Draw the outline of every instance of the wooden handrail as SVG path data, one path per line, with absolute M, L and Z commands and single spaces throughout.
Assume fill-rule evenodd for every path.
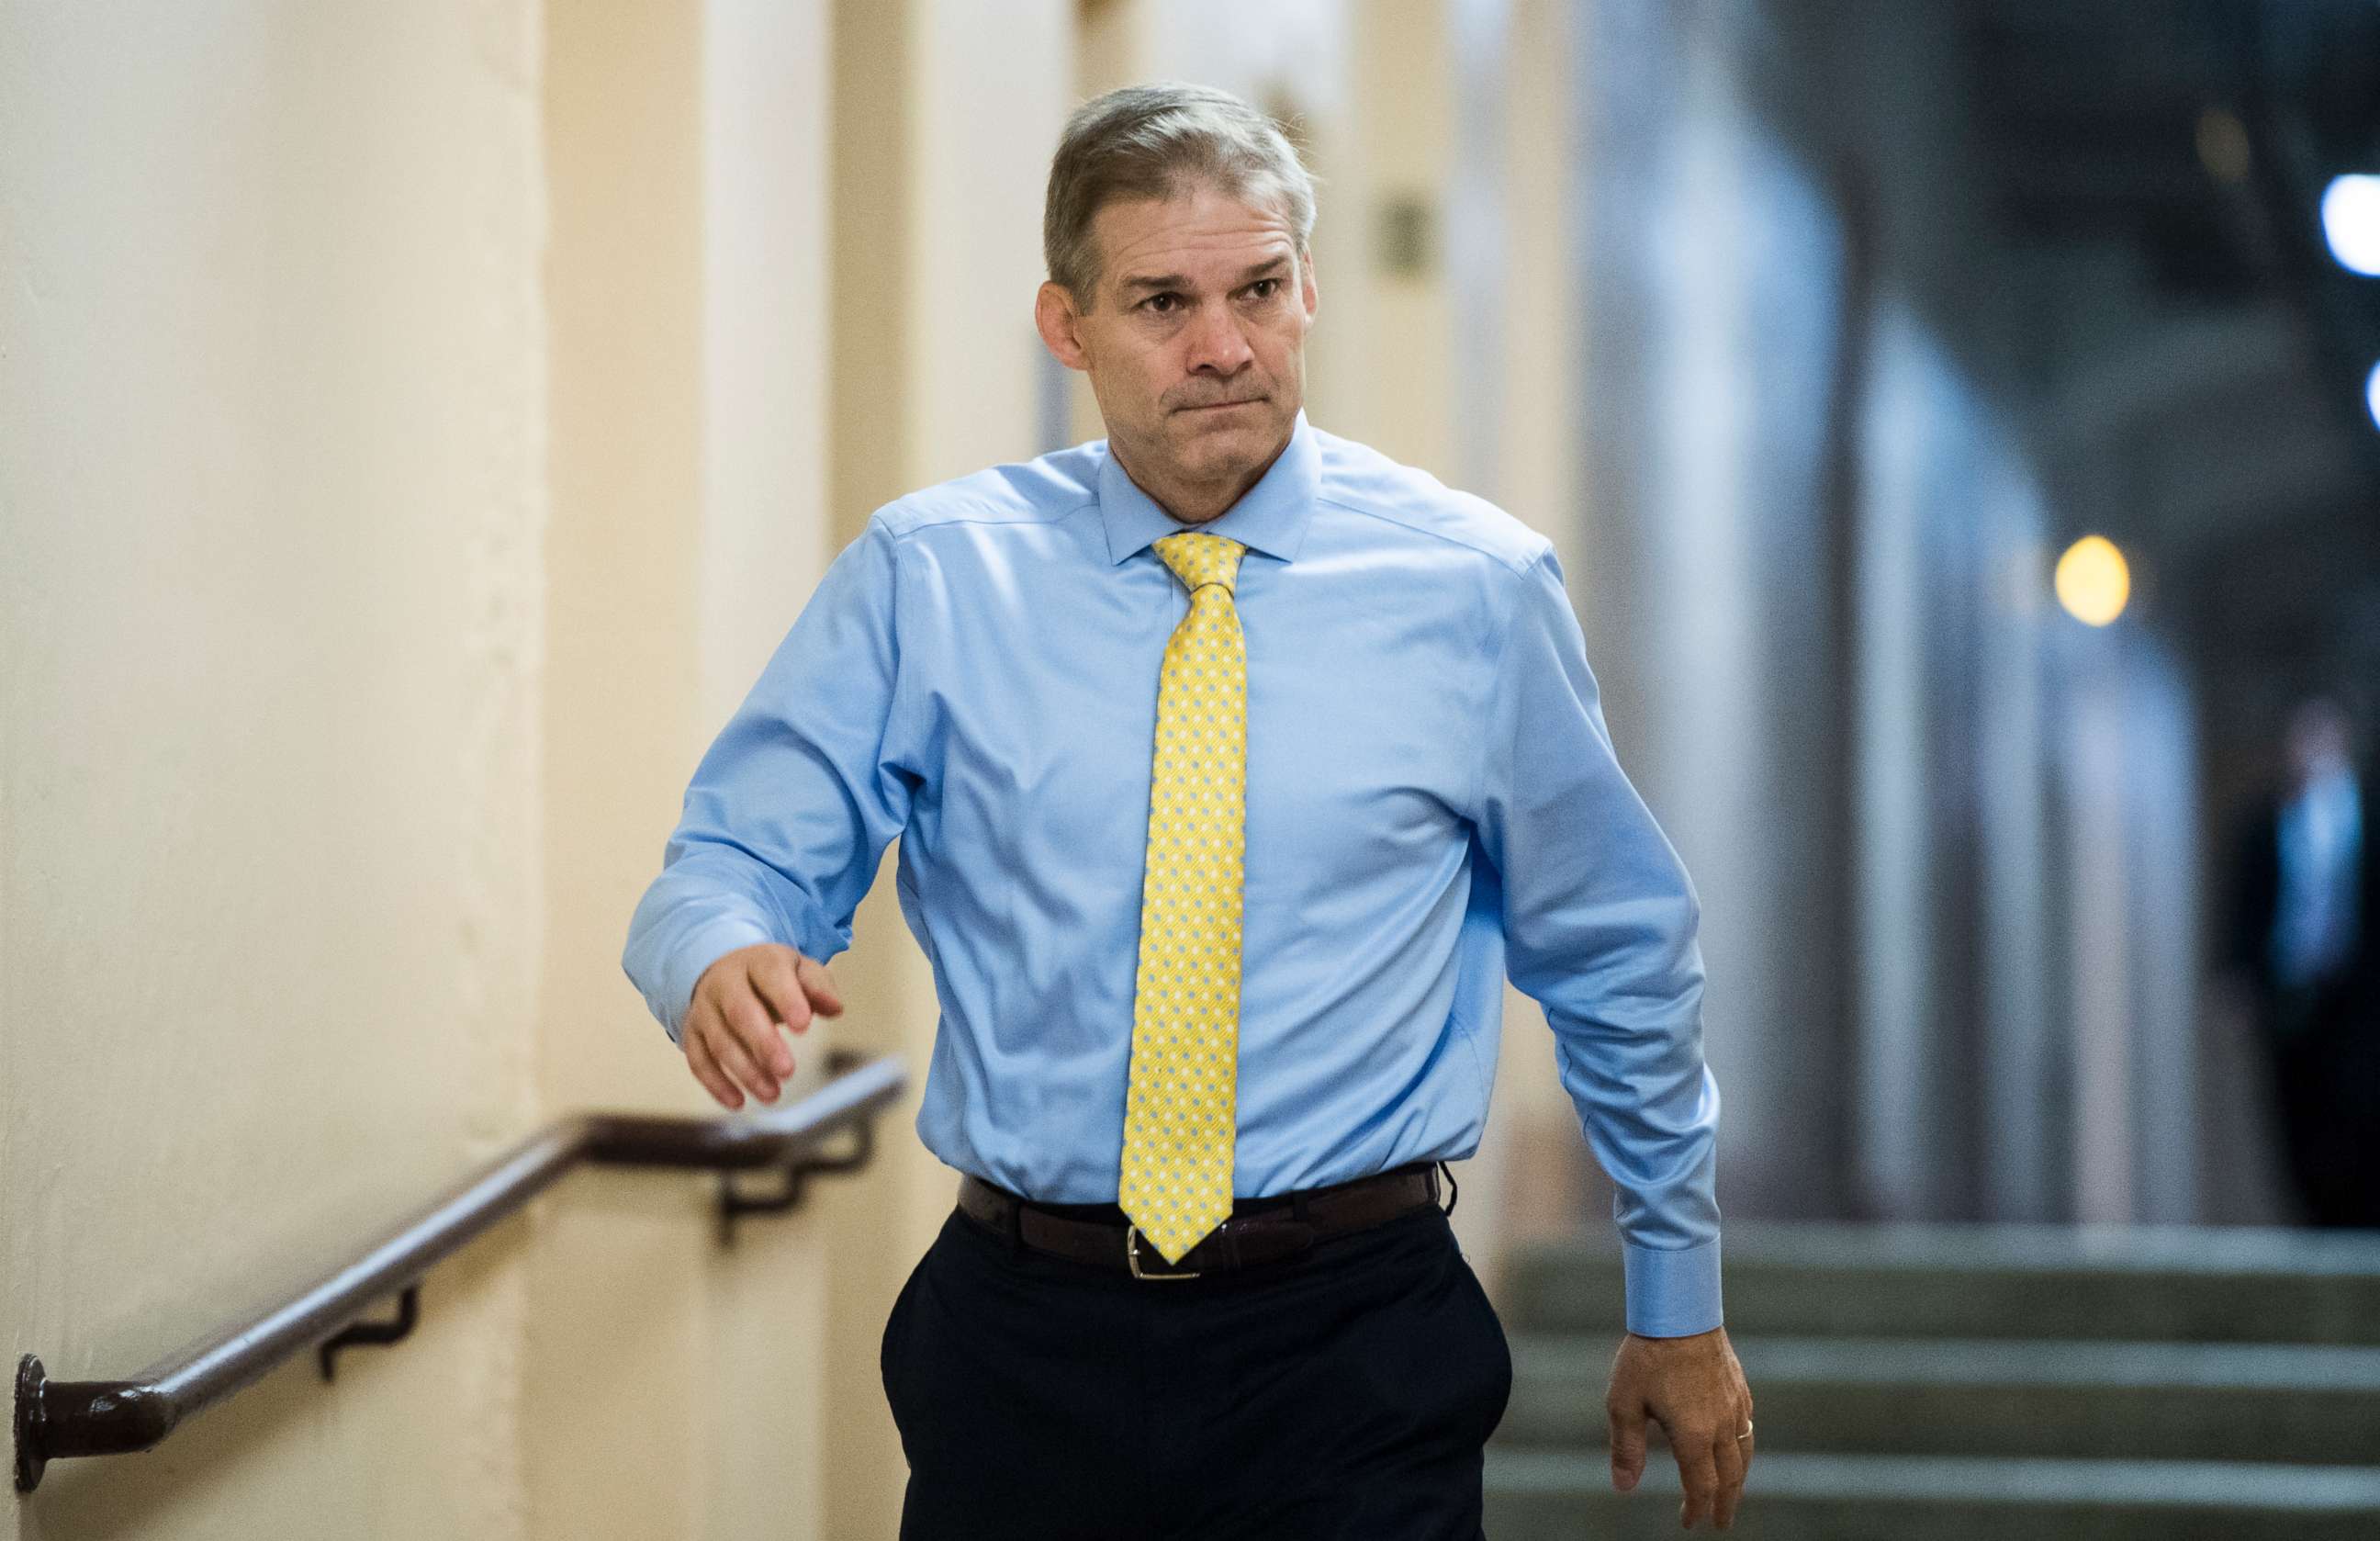
M 721 1172 L 722 1241 L 732 1241 L 735 1215 L 796 1204 L 805 1175 L 858 1167 L 872 1149 L 872 1116 L 902 1093 L 907 1079 L 903 1066 L 891 1057 L 868 1060 L 839 1050 L 828 1054 L 831 1079 L 795 1104 L 735 1117 L 674 1117 L 592 1111 L 565 1115 L 463 1180 L 359 1256 L 261 1315 L 201 1339 L 125 1380 L 49 1381 L 36 1355 L 20 1358 L 15 1401 L 16 1488 L 30 1493 L 53 1458 L 134 1452 L 154 1447 L 188 1417 L 248 1386 L 284 1360 L 319 1343 L 326 1379 L 334 1350 L 350 1342 L 395 1341 L 413 1325 L 416 1280 L 441 1259 L 513 1212 L 579 1164 L 714 1169 Z M 737 1195 L 727 1173 L 766 1167 L 784 1169 L 784 1193 L 757 1199 Z M 404 1293 L 400 1319 L 394 1325 L 352 1324 L 368 1304 L 396 1291 Z M 846 1129 L 857 1137 L 857 1150 L 837 1158 L 818 1156 L 819 1147 Z

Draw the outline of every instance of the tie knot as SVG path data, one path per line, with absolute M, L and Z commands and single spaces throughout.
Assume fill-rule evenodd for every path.
M 1181 532 L 1160 538 L 1152 543 L 1166 564 L 1194 594 L 1203 584 L 1220 584 L 1228 593 L 1235 590 L 1236 568 L 1246 547 L 1229 538 L 1204 532 Z

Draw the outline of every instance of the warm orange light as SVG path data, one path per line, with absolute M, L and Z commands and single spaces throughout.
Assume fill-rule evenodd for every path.
M 2105 626 L 2121 615 L 2129 598 L 2129 568 L 2123 554 L 2112 542 L 2095 534 L 2078 540 L 2060 557 L 2055 569 L 2055 590 L 2062 607 L 2075 618 L 2094 626 Z

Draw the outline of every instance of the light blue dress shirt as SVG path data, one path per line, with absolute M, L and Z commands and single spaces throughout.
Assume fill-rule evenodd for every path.
M 1235 596 L 1247 653 L 1245 848 L 1234 1195 L 1265 1195 L 1475 1153 L 1490 1106 L 1505 973 L 1546 1010 L 1557 1071 L 1615 1192 L 1630 1330 L 1656 1337 L 1702 1332 L 1722 1323 L 1715 1149 L 1720 1095 L 1702 1053 L 1698 901 L 1679 858 L 1617 763 L 1551 542 L 1496 506 L 1307 423 L 1303 412 L 1284 451 L 1240 502 L 1204 526 L 1179 523 L 1133 482 L 1099 440 L 955 479 L 894 500 L 835 558 L 749 694 L 697 766 L 660 873 L 635 907 L 622 965 L 675 1041 L 699 974 L 727 951 L 771 940 L 825 961 L 849 946 L 853 914 L 896 835 L 898 903 L 931 965 L 941 1011 L 916 1130 L 943 1162 L 1044 1202 L 1113 1202 L 1118 1191 L 1160 658 L 1188 598 L 1150 541 L 1192 528 L 1244 542 Z

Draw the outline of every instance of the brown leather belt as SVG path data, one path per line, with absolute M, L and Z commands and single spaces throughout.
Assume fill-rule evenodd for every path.
M 1359 1231 L 1439 1201 L 1437 1162 L 1417 1162 L 1359 1180 L 1284 1195 L 1235 1198 L 1233 1213 L 1175 1263 L 1170 1265 L 1114 1205 L 1043 1206 L 969 1173 L 962 1179 L 957 1200 L 960 1211 L 1003 1238 L 1013 1234 L 1027 1247 L 1144 1279 L 1184 1279 L 1298 1255 L 1324 1239 Z

